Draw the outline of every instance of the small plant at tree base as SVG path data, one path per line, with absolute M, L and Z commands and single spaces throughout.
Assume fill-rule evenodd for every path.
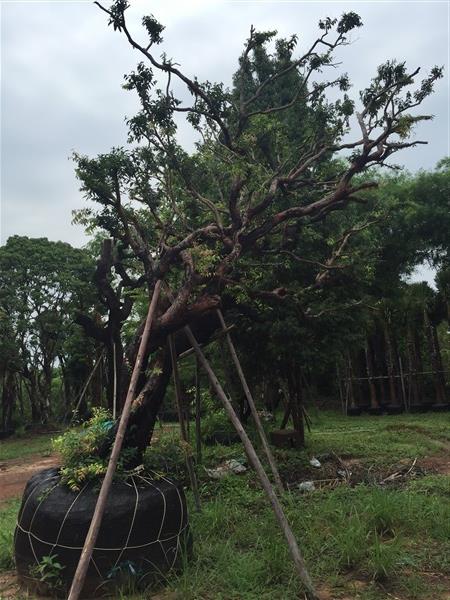
M 53 447 L 62 456 L 62 466 L 60 470 L 62 484 L 66 484 L 74 491 L 79 491 L 82 485 L 89 481 L 97 479 L 105 475 L 108 463 L 109 456 L 100 457 L 99 452 L 106 445 L 110 445 L 114 427 L 114 422 L 109 412 L 102 408 L 95 408 L 91 419 L 86 422 L 81 429 L 70 430 L 53 440 Z M 116 472 L 116 477 L 123 477 L 125 473 L 125 467 L 132 459 L 135 454 L 135 448 L 124 448 L 121 454 Z
M 30 575 L 34 578 L 47 585 L 52 589 L 57 589 L 62 587 L 63 583 L 61 577 L 61 572 L 65 567 L 58 562 L 57 561 L 57 555 L 48 555 L 42 557 L 41 562 L 30 569 Z
M 176 436 L 163 436 L 159 439 L 154 441 L 149 449 L 145 453 L 143 459 L 144 469 L 151 471 L 161 475 L 165 475 L 169 474 L 180 478 L 185 476 L 186 472 L 186 454 L 192 454 L 192 449 L 189 444 L 185 444 Z
M 224 409 L 217 409 L 213 412 L 208 412 L 202 421 L 202 435 L 205 437 L 211 436 L 217 432 L 224 433 L 234 433 L 234 429 L 229 419 L 226 414 Z

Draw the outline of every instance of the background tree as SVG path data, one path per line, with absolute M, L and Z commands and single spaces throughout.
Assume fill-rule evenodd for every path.
M 258 269 L 252 274 L 245 261 L 254 260 L 264 269 L 267 248 L 278 258 L 283 246 L 283 236 L 319 221 L 355 202 L 364 202 L 365 192 L 377 186 L 376 180 L 357 178 L 374 166 L 383 165 L 392 154 L 422 142 L 409 139 L 414 125 L 431 117 L 413 112 L 431 92 L 443 70 L 436 67 L 416 85 L 419 69 L 409 72 L 405 64 L 391 61 L 380 66 L 368 87 L 361 92 L 357 113 L 347 93 L 351 84 L 345 74 L 326 81 L 322 73 L 334 66 L 333 51 L 348 43 L 349 32 L 362 25 L 358 15 L 348 12 L 339 19 L 325 19 L 319 23 L 319 36 L 310 47 L 297 54 L 297 38 L 275 41 L 276 51 L 273 58 L 267 49 L 275 40 L 276 32 L 258 32 L 252 29 L 241 56 L 232 91 L 220 83 L 202 82 L 185 74 L 165 53 L 159 60 L 153 49 L 161 43 L 163 27 L 152 15 L 142 18 L 148 41 L 138 43 L 126 25 L 126 1 L 117 0 L 108 9 L 99 4 L 115 30 L 121 31 L 145 60 L 125 80 L 125 87 L 138 93 L 142 110 L 128 121 L 130 146 L 93 159 L 76 154 L 77 172 L 84 194 L 97 205 L 79 216 L 113 237 L 125 255 L 139 260 L 143 284 L 149 295 L 157 279 L 163 279 L 173 288 L 175 300 L 164 305 L 154 327 L 149 353 L 153 353 L 139 384 L 140 392 L 133 407 L 133 420 L 137 433 L 134 441 L 141 449 L 147 444 L 171 372 L 165 339 L 189 322 L 201 338 L 207 338 L 216 326 L 214 311 L 229 290 L 250 288 L 265 300 L 285 296 L 284 288 L 265 290 L 258 280 Z M 200 137 L 196 152 L 189 156 L 176 141 L 176 116 L 183 113 Z M 193 99 L 189 106 L 174 95 L 175 82 L 184 86 Z M 359 136 L 348 141 L 349 119 L 354 114 L 359 127 Z M 126 352 L 129 363 L 133 362 L 140 330 Z M 326 92 L 333 87 L 342 92 L 337 101 L 327 101 Z M 327 258 L 338 264 L 340 241 Z M 163 90 L 156 87 L 156 72 L 167 78 Z M 177 334 L 178 351 L 187 344 L 182 335 Z M 327 262 L 316 284 L 327 278 Z M 119 256 L 112 265 L 127 269 Z
M 52 242 L 44 238 L 33 239 L 21 236 L 12 236 L 0 250 L 0 317 L 2 321 L 2 342 L 1 346 L 3 381 L 3 416 L 4 428 L 12 419 L 14 398 L 22 399 L 23 390 L 28 394 L 32 422 L 45 422 L 50 418 L 53 408 L 51 404 L 52 381 L 57 361 L 64 376 L 66 365 L 66 354 L 73 329 L 71 323 L 75 310 L 87 310 L 95 299 L 95 288 L 91 285 L 93 262 L 86 252 L 62 242 Z M 15 386 L 15 393 L 10 392 L 11 386 Z M 23 402 L 19 406 L 23 413 Z

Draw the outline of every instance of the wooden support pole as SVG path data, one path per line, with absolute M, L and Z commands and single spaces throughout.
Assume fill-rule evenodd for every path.
M 149 337 L 150 330 L 160 294 L 161 282 L 159 279 L 155 285 L 135 364 L 133 370 L 126 398 L 107 469 L 98 497 L 94 513 L 74 577 L 69 594 L 68 600 L 78 600 L 83 587 L 86 575 L 100 527 L 106 504 L 121 450 L 128 423 L 137 383 Z
M 404 408 L 409 411 L 409 406 L 408 399 L 406 395 L 406 391 L 404 377 L 403 366 L 401 356 L 398 356 L 399 365 L 399 369 L 401 385 L 402 393 Z
M 75 408 L 72 412 L 72 417 L 70 422 L 72 422 L 76 413 L 78 410 L 81 404 L 81 402 L 87 390 L 92 378 L 96 371 L 98 366 L 99 366 L 104 354 L 104 350 L 103 349 L 93 368 L 86 382 L 80 395 Z
M 113 411 L 112 416 L 115 421 L 117 417 L 117 366 L 116 349 L 116 345 L 113 340 Z
M 207 344 L 200 344 L 200 347 L 203 347 L 212 343 L 219 340 L 226 332 L 230 331 L 235 328 L 234 324 L 226 328 L 226 331 L 221 330 L 218 334 L 214 335 L 208 342 Z M 181 360 L 195 353 L 195 349 L 191 347 L 192 348 L 190 348 L 183 352 L 178 356 L 178 360 Z
M 217 308 L 217 313 L 228 344 L 231 355 L 237 371 L 248 403 L 255 423 L 256 428 L 260 437 L 262 445 L 274 477 L 275 482 L 280 493 L 284 491 L 283 486 L 275 460 L 271 450 L 253 398 L 244 374 L 231 337 L 229 333 L 221 310 Z
M 200 376 L 200 365 L 198 357 L 196 357 L 195 385 L 195 420 L 196 442 L 196 450 L 197 464 L 202 464 L 202 450 L 201 427 L 201 394 L 200 387 L 201 383 Z
M 188 439 L 186 423 L 182 405 L 182 394 L 175 347 L 173 340 L 172 335 L 169 335 L 169 345 L 172 363 L 173 374 L 175 387 L 175 394 L 176 404 L 180 428 L 181 437 L 185 445 L 188 445 Z M 201 510 L 200 500 L 196 476 L 192 457 L 185 447 L 186 463 L 197 512 Z
M 255 470 L 263 488 L 271 504 L 276 517 L 285 537 L 294 563 L 301 580 L 306 589 L 306 593 L 308 600 L 320 600 L 316 592 L 295 537 L 284 513 L 282 506 L 262 465 L 248 436 L 243 427 L 231 403 L 220 384 L 208 361 L 202 351 L 189 326 L 185 326 L 184 330 L 191 344 L 195 351 L 202 366 L 210 379 L 211 384 L 222 403 L 229 417 L 241 439 L 250 462 Z

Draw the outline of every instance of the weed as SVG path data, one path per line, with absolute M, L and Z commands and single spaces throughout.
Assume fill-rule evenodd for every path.
M 372 544 L 369 553 L 369 557 L 368 564 L 371 576 L 376 580 L 383 580 L 395 574 L 399 564 L 401 550 L 399 540 L 395 537 L 388 540 L 383 540 L 381 536 L 375 531 L 372 537 Z
M 47 586 L 52 590 L 56 590 L 62 587 L 61 573 L 65 567 L 57 561 L 57 555 L 50 555 L 46 556 L 43 556 L 39 563 L 30 569 L 30 576 L 38 580 Z

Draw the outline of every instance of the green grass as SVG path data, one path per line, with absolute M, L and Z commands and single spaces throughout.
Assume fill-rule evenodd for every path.
M 320 489 L 303 495 L 294 488 L 284 494 L 283 504 L 303 552 L 312 576 L 320 589 L 327 589 L 334 599 L 384 600 L 392 596 L 404 600 L 441 600 L 450 580 L 450 476 L 428 474 L 389 486 L 363 484 Z M 196 514 L 189 492 L 191 526 L 194 538 L 194 555 L 181 572 L 169 575 L 164 588 L 181 600 L 291 600 L 299 598 L 299 585 L 283 537 L 253 472 L 238 476 L 231 475 L 219 481 L 209 481 L 203 469 L 198 468 L 203 511 Z M 392 466 L 401 461 L 442 453 L 449 443 L 450 415 L 404 415 L 389 417 L 362 417 L 350 419 L 331 413 L 313 415 L 313 431 L 307 438 L 307 448 L 303 450 L 278 450 L 277 455 L 281 468 L 300 479 L 313 472 L 308 463 L 310 457 L 334 452 L 341 457 L 355 457 L 367 468 L 389 473 Z M 11 542 L 18 502 L 3 505 L 0 514 L 0 569 L 11 567 Z M 211 467 L 226 459 L 242 457 L 242 446 L 204 448 L 204 464 Z M 130 595 L 125 589 L 119 598 L 150 598 L 150 593 Z M 167 446 L 167 437 L 176 436 L 175 428 L 162 435 Z M 13 446 L 17 452 L 16 439 L 6 443 Z
M 313 432 L 307 436 L 307 446 L 311 453 L 320 454 L 334 451 L 341 456 L 349 456 L 366 459 L 374 462 L 389 459 L 393 460 L 426 456 L 441 451 L 450 441 L 450 414 L 424 414 L 412 415 L 406 414 L 394 416 L 366 416 L 350 418 L 335 413 L 323 412 L 313 416 Z
M 56 434 L 45 433 L 30 435 L 26 434 L 22 436 L 14 436 L 8 439 L 0 441 L 0 462 L 6 460 L 21 458 L 24 458 L 33 454 L 40 454 L 43 456 L 50 454 L 51 450 L 51 440 Z
M 14 499 L 0 505 L 0 570 L 6 570 L 14 567 L 12 549 L 13 535 L 20 503 L 20 499 Z
M 450 506 L 446 498 L 435 495 L 425 495 L 407 490 L 387 490 L 362 486 L 354 488 L 341 487 L 333 490 L 320 490 L 307 495 L 296 493 L 285 493 L 284 504 L 314 579 L 338 587 L 343 584 L 349 572 L 355 577 L 368 581 L 367 597 L 384 598 L 383 592 L 376 596 L 379 585 L 391 581 L 412 569 L 442 570 L 450 554 Z M 196 557 L 170 587 L 180 592 L 180 597 L 188 599 L 227 598 L 283 598 L 287 600 L 297 598 L 299 583 L 294 575 L 289 556 L 273 515 L 262 494 L 255 486 L 251 475 L 238 478 L 233 476 L 208 486 L 214 487 L 214 498 L 205 504 L 201 514 L 191 512 L 191 521 L 196 540 Z

